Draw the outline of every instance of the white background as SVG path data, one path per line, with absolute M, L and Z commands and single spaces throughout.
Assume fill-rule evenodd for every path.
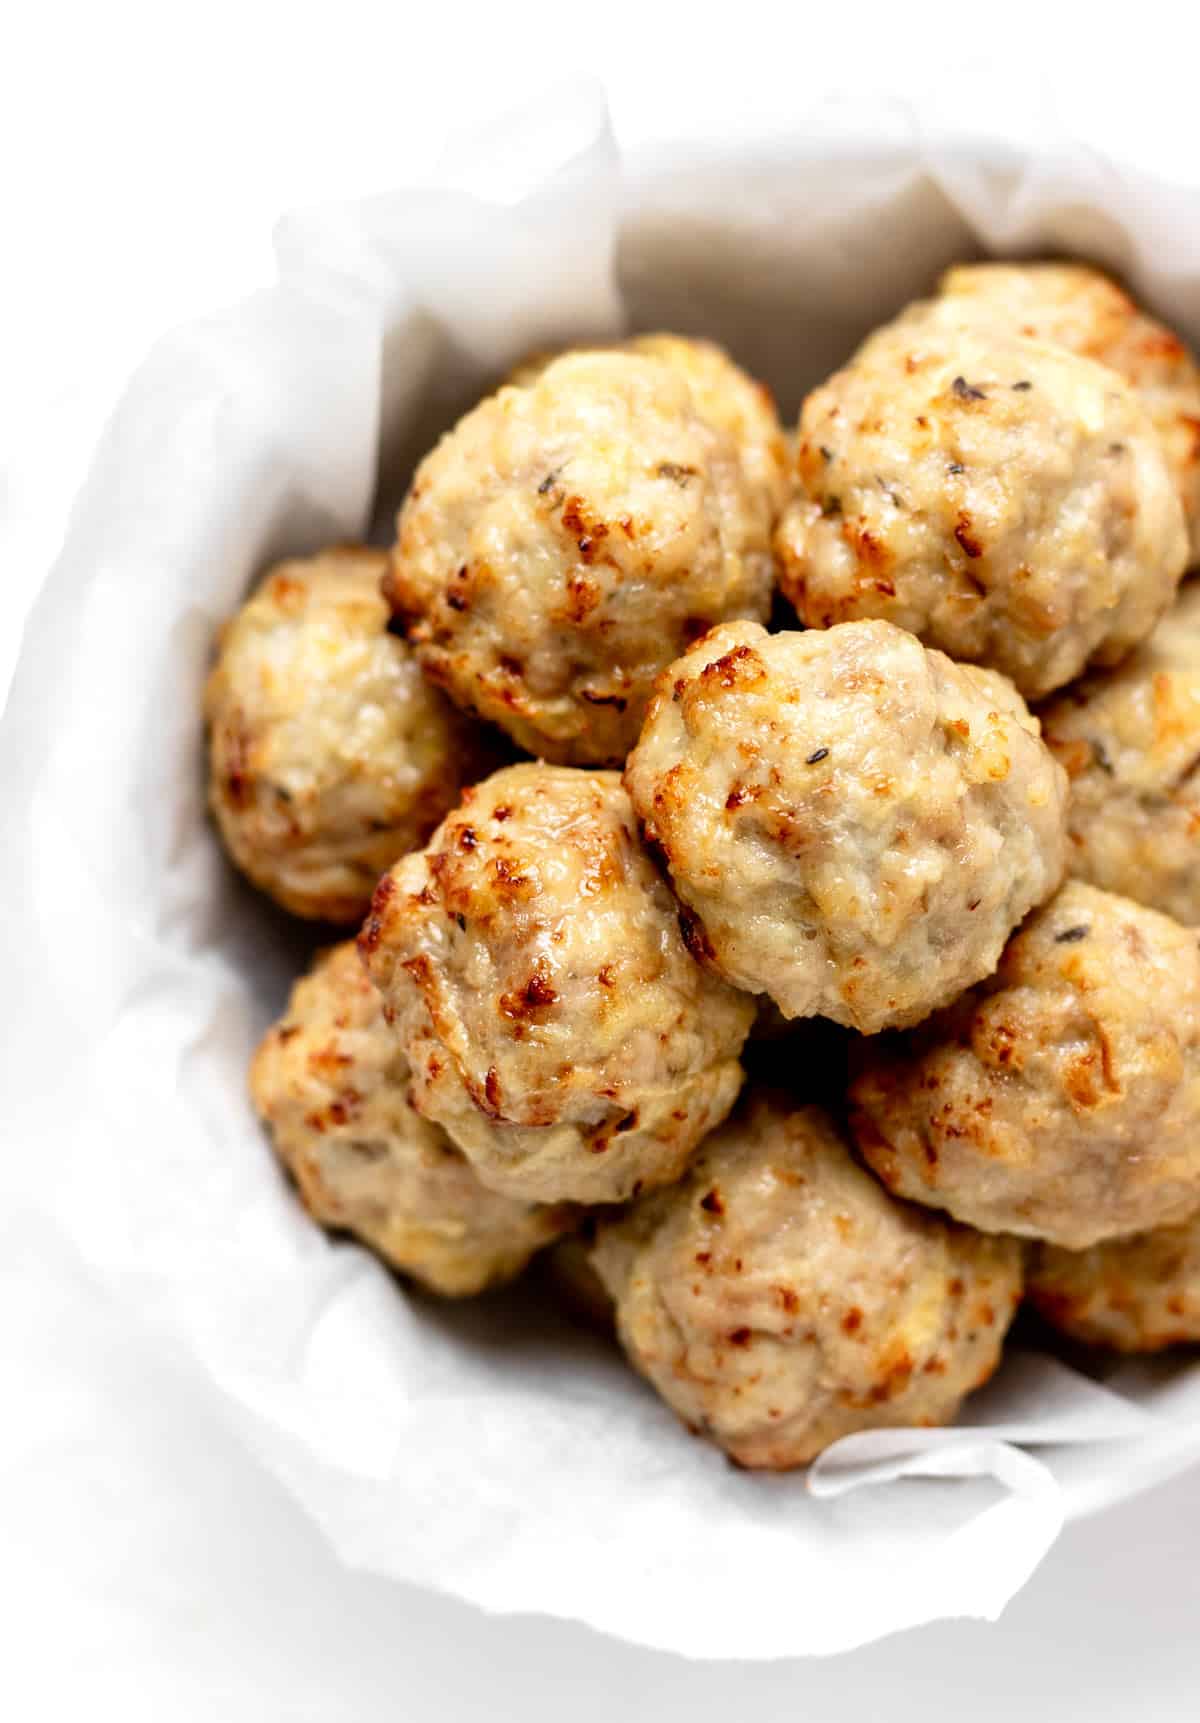
M 19 618 L 61 536 L 66 510 L 108 405 L 152 337 L 169 324 L 237 297 L 269 278 L 271 223 L 290 204 L 374 191 L 430 171 L 447 136 L 526 100 L 551 78 L 585 69 L 607 82 L 619 137 L 630 142 L 793 117 L 828 91 L 874 89 L 932 111 L 949 107 L 1004 130 L 1049 103 L 1097 146 L 1200 183 L 1195 101 L 1200 29 L 1151 4 L 1123 14 L 1106 42 L 1100 8 L 843 6 L 836 16 L 794 0 L 785 8 L 744 4 L 716 13 L 644 5 L 443 7 L 209 4 L 200 7 L 43 5 L 5 28 L 0 70 L 0 170 L 4 191 L 0 315 L 0 690 L 16 647 Z M 521 1718 L 803 1718 L 809 1723 L 970 1715 L 983 1723 L 1024 1710 L 1038 1719 L 1170 1723 L 1197 1715 L 1200 1472 L 1069 1532 L 999 1626 L 937 1626 L 831 1662 L 704 1667 L 618 1645 L 563 1623 L 485 1619 L 466 1607 L 341 1570 L 307 1522 L 224 1433 L 205 1386 L 112 1312 L 101 1289 L 24 1216 L 0 1206 L 0 1360 L 13 1359 L 15 1389 L 0 1416 L 0 1610 L 5 1714 L 24 1720 L 328 1720 Z

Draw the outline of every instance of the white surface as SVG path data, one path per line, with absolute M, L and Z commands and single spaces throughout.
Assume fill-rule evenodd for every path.
M 1178 1683 L 1197 1666 L 1190 1618 L 1200 1494 L 1195 1479 L 1071 1533 L 999 1629 L 936 1629 L 828 1666 L 698 1670 L 543 1622 L 485 1622 L 466 1610 L 337 1572 L 289 1505 L 260 1490 L 193 1382 L 145 1349 L 34 1232 L 15 1226 L 4 1250 L 4 1321 L 20 1351 L 28 1389 L 4 1423 L 4 1541 L 10 1697 L 29 1679 L 27 1715 L 56 1717 L 83 1700 L 93 1716 L 349 1717 L 494 1715 L 499 1682 L 506 1713 L 608 1715 L 619 1712 L 724 1716 L 741 1707 L 843 1718 L 873 1715 L 872 1693 L 898 1718 L 970 1695 L 981 1718 L 1041 1696 L 1054 1716 L 1174 1718 L 1192 1714 Z M 387 183 L 390 173 L 363 174 L 362 156 L 427 150 L 448 97 L 456 110 L 495 85 L 520 22 L 509 9 L 495 43 L 425 85 L 411 74 L 432 40 L 408 29 L 389 55 L 356 56 L 357 91 L 321 42 L 286 76 L 293 100 L 263 103 L 266 62 L 251 25 L 234 43 L 198 42 L 181 51 L 189 78 L 145 83 L 147 41 L 126 69 L 97 62 L 95 43 L 74 41 L 65 69 L 51 19 L 43 50 L 59 81 L 42 89 L 38 114 L 21 106 L 37 83 L 28 77 L 6 110 L 5 160 L 45 153 L 46 171 L 23 180 L 15 211 L 17 340 L 6 357 L 5 489 L 17 504 L 4 565 L 8 598 L 52 545 L 58 503 L 98 421 L 98 408 L 155 327 L 249 287 L 265 269 L 267 217 L 297 196 Z M 618 123 L 661 90 L 642 30 L 635 76 L 621 83 L 628 46 L 614 39 L 588 60 L 613 76 Z M 1161 80 L 1139 111 L 1147 143 L 1182 110 L 1162 98 Z M 710 61 L 704 78 L 673 79 L 668 96 L 694 104 L 715 86 Z M 56 1463 L 88 1431 L 95 1468 L 56 1468 Z M 569 31 L 545 19 L 553 35 L 556 69 Z M 678 52 L 674 28 L 658 42 L 667 62 Z M 386 104 L 388 88 L 402 90 L 402 117 Z M 744 79 L 737 98 L 752 103 L 758 91 Z M 442 64 L 451 48 L 448 27 L 438 42 Z

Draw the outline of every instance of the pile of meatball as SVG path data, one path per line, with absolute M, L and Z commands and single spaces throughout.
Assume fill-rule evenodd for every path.
M 222 632 L 206 694 L 211 808 L 230 857 L 292 914 L 358 931 L 319 956 L 253 1058 L 252 1099 L 308 1211 L 435 1295 L 474 1295 L 539 1265 L 537 1295 L 614 1329 L 629 1360 L 685 1423 L 746 1467 L 799 1467 L 840 1436 L 871 1427 L 944 1424 L 993 1372 L 1022 1298 L 1073 1343 L 1137 1352 L 1200 1340 L 1200 585 L 1180 582 L 1200 557 L 1200 370 L 1180 341 L 1095 270 L 1065 265 L 969 265 L 877 333 L 804 403 L 794 436 L 783 432 L 771 396 L 714 344 L 662 334 L 529 360 L 444 436 L 415 472 L 390 551 L 339 547 L 273 568 Z

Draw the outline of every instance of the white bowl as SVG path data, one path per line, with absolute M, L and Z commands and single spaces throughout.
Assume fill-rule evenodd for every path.
M 531 346 L 638 325 L 712 334 L 774 385 L 787 412 L 871 325 L 930 284 L 941 266 L 984 249 L 1084 253 L 1120 269 L 1164 313 L 1200 341 L 1197 259 L 1164 243 L 1199 196 L 1148 184 L 1065 147 L 1050 156 L 965 136 L 929 140 L 891 116 L 868 138 L 832 109 L 802 135 L 722 147 L 696 144 L 620 166 L 595 98 L 585 93 L 472 158 L 502 189 L 497 202 L 443 186 L 289 218 L 279 230 L 280 282 L 267 294 L 164 341 L 148 358 L 106 432 L 59 563 L 30 623 L 0 743 L 9 821 L 2 871 L 9 998 L 21 1002 L 4 1054 L 13 1138 L 30 1198 L 213 1380 L 231 1425 L 302 1502 L 348 1562 L 505 1609 L 569 1615 L 634 1640 L 710 1657 L 830 1652 L 939 1615 L 997 1615 L 1070 1516 L 1125 1497 L 1200 1455 L 1200 1370 L 1186 1360 L 1124 1367 L 1100 1383 L 1047 1358 L 1016 1355 L 955 1431 L 852 1438 L 805 1477 L 751 1477 L 689 1438 L 608 1349 L 565 1328 L 521 1292 L 450 1309 L 411 1296 L 356 1246 L 329 1243 L 304 1217 L 280 1178 L 244 1098 L 247 1056 L 303 959 L 303 938 L 228 873 L 204 818 L 199 696 L 213 630 L 267 560 L 362 531 L 393 506 L 413 461 L 454 414 Z

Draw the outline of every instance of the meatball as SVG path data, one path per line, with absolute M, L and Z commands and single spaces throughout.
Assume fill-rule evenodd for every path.
M 1187 585 L 1149 639 L 1114 671 L 1090 675 L 1055 698 L 1041 713 L 1045 740 L 1071 777 L 1069 873 L 1144 903 L 1188 924 L 1200 923 L 1200 661 L 1200 582 Z
M 690 918 L 690 942 L 729 982 L 772 998 L 787 1018 L 820 1014 L 867 1033 L 919 1020 L 992 970 L 1013 927 L 1061 881 L 1065 851 L 1065 777 L 1039 739 L 1038 726 L 1009 682 L 992 672 L 957 665 L 890 623 L 872 620 L 818 631 L 769 635 L 756 623 L 731 623 L 715 630 L 663 674 L 624 779 L 649 841 L 660 851 Z
M 909 1036 L 866 1045 L 850 1094 L 852 1125 L 861 1153 L 891 1191 L 936 1206 L 981 1229 L 1039 1237 L 1072 1249 L 1184 1219 L 1200 1205 L 1200 951 L 1197 934 L 1153 910 L 1072 880 L 1011 939 L 996 975 Z
M 737 448 L 744 471 L 759 500 L 768 535 L 774 526 L 790 491 L 789 454 L 774 400 L 768 388 L 740 369 L 717 343 L 665 334 L 636 336 L 626 344 L 628 350 L 668 364 L 687 380 L 696 411 L 711 424 L 729 435 Z
M 941 280 L 938 299 L 910 310 L 909 317 L 929 315 L 944 324 L 988 324 L 1064 347 L 1116 370 L 1134 388 L 1158 433 L 1183 506 L 1189 532 L 1191 564 L 1200 563 L 1200 366 L 1177 335 L 1142 311 L 1129 296 L 1100 271 L 1081 265 L 1045 264 L 979 264 L 954 267 Z
M 522 1202 L 486 1189 L 442 1131 L 415 1113 L 408 1100 L 409 1069 L 352 941 L 328 952 L 294 988 L 287 1012 L 262 1041 L 251 1069 L 251 1096 L 312 1217 L 322 1224 L 354 1233 L 390 1264 L 442 1295 L 473 1294 L 518 1274 L 535 1251 L 573 1225 L 573 1212 Z
M 471 775 L 485 766 L 471 727 L 439 692 L 426 683 L 410 649 L 386 632 L 387 608 L 378 590 L 387 558 L 371 549 L 345 547 L 275 567 L 223 631 L 204 699 L 210 750 L 210 804 L 230 856 L 255 884 L 296 915 L 336 922 L 360 922 L 379 876 L 399 856 L 423 843 Z
M 774 526 L 790 490 L 790 458 L 774 399 L 768 387 L 743 371 L 717 343 L 706 340 L 659 333 L 637 336 L 606 350 L 629 352 L 660 361 L 675 369 L 688 383 L 695 411 L 719 430 L 728 434 L 736 445 L 744 471 L 760 501 L 768 533 Z M 546 352 L 529 355 L 505 380 L 515 386 L 529 387 L 561 353 Z
M 809 397 L 802 408 L 796 462 L 804 495 L 787 510 L 776 535 L 783 589 L 810 627 L 875 615 L 896 622 L 956 658 L 981 663 L 1008 674 L 1027 698 L 1041 697 L 1072 679 L 1088 662 L 1115 663 L 1149 632 L 1169 603 L 1187 560 L 1183 514 L 1158 436 L 1133 391 L 1113 371 L 1063 349 L 1018 337 L 903 323 L 872 338 L 847 367 Z
M 769 523 L 731 437 L 700 416 L 679 368 L 645 356 L 606 351 L 573 353 L 548 364 L 526 388 L 505 387 L 467 414 L 423 462 L 401 512 L 385 591 L 426 671 L 461 705 L 495 720 L 526 750 L 558 762 L 600 764 L 622 761 L 637 734 L 655 674 L 716 620 L 768 614 L 774 575 Z
M 1200 1213 L 1188 1221 L 1100 1244 L 1080 1253 L 1040 1244 L 1028 1253 L 1029 1298 L 1045 1319 L 1072 1339 L 1129 1353 L 1158 1351 L 1174 1345 L 1200 1342 Z
M 872 1427 L 944 1424 L 953 1418 L 965 1395 L 992 1375 L 1020 1295 L 1022 1254 L 1016 1240 L 989 1238 L 893 1200 L 856 1164 L 828 1114 L 760 1093 L 702 1146 L 683 1183 L 640 1200 L 624 1218 L 601 1224 L 592 1260 L 616 1302 L 618 1334 L 632 1362 L 688 1426 L 711 1437 L 743 1466 L 781 1469 L 806 1464 L 838 1437 Z
M 694 1147 L 729 1112 L 743 1079 L 738 1057 L 755 1012 L 751 999 L 735 993 L 696 963 L 682 938 L 673 897 L 640 843 L 632 810 L 616 774 L 527 763 L 500 771 L 471 792 L 435 833 L 426 850 L 403 859 L 380 884 L 359 944 L 413 1065 L 413 1105 L 448 1131 L 488 1185 L 530 1199 L 611 1203 L 678 1176 Z

